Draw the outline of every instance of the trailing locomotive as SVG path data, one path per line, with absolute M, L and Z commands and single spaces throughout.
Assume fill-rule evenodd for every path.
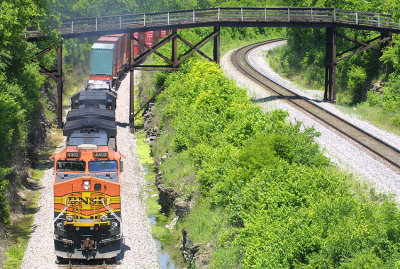
M 80 91 L 71 97 L 71 109 L 68 113 L 62 135 L 67 136 L 65 149 L 49 157 L 54 160 L 54 244 L 57 257 L 65 259 L 110 259 L 115 257 L 121 252 L 122 234 L 121 201 L 120 196 L 120 177 L 122 170 L 122 155 L 117 151 L 116 138 L 117 132 L 115 116 L 117 94 L 112 90 L 120 76 L 127 70 L 131 54 L 128 42 L 129 34 L 114 34 L 100 37 L 92 46 L 90 60 L 90 79 L 87 83 L 85 90 Z M 151 46 L 167 35 L 168 31 L 135 33 L 133 35 L 147 45 Z M 134 57 L 148 49 L 134 41 Z

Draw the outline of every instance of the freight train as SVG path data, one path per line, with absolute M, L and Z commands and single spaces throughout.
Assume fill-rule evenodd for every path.
M 131 51 L 129 47 L 129 34 L 112 34 L 104 36 L 97 39 L 96 43 L 94 43 L 91 49 L 90 74 L 90 80 L 98 80 L 109 81 L 110 84 L 114 86 L 116 82 L 121 75 L 126 72 L 129 65 L 129 61 L 131 57 Z M 144 43 L 150 48 L 160 40 L 166 37 L 171 32 L 168 30 L 163 30 L 159 31 L 136 32 L 132 34 L 132 36 Z M 133 56 L 136 57 L 148 49 L 133 39 Z
M 120 252 L 123 239 L 122 232 L 121 202 L 120 193 L 120 177 L 123 170 L 122 154 L 117 151 L 116 139 L 117 133 L 115 114 L 117 94 L 114 90 L 115 81 L 125 72 L 131 56 L 128 44 L 128 34 L 114 34 L 100 37 L 92 46 L 90 64 L 90 76 L 85 88 L 71 97 L 71 109 L 67 115 L 63 133 L 66 138 L 66 148 L 50 157 L 54 162 L 54 243 L 56 256 L 60 259 L 101 259 L 105 260 L 115 258 Z M 134 33 L 135 37 L 151 46 L 167 35 L 167 31 Z M 148 49 L 134 42 L 134 57 Z

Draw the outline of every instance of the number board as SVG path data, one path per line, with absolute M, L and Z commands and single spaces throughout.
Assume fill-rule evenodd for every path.
M 108 156 L 108 152 L 94 152 L 94 157 L 99 158 L 107 158 Z
M 79 158 L 80 155 L 79 152 L 67 152 L 66 154 L 67 158 Z

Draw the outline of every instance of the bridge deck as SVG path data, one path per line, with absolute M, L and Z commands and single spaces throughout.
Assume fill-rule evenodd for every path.
M 130 14 L 113 16 L 81 18 L 62 20 L 60 27 L 56 28 L 60 33 L 62 38 L 71 38 L 103 35 L 110 33 L 135 32 L 166 29 L 189 28 L 209 26 L 254 27 L 342 27 L 383 32 L 400 33 L 400 22 L 392 22 L 392 15 L 388 14 L 364 12 L 329 8 L 306 8 L 288 7 L 284 8 L 280 7 L 274 8 L 269 7 L 261 8 L 237 8 L 226 7 L 220 8 L 190 10 L 143 14 Z M 43 36 L 41 32 L 33 29 L 27 32 L 27 36 L 28 40 L 34 40 Z

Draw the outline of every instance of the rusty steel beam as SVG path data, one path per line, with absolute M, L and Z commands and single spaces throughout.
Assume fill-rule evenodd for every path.
M 342 34 L 337 33 L 336 28 L 327 28 L 326 35 L 326 46 L 325 69 L 325 84 L 324 101 L 328 101 L 332 103 L 336 103 L 336 72 L 337 64 L 340 62 L 369 49 L 380 51 L 376 46 L 392 39 L 392 36 L 382 37 L 382 39 L 372 44 L 365 43 L 346 36 Z M 336 42 L 337 36 L 338 36 L 358 44 L 357 48 L 361 46 L 365 46 L 363 48 L 356 51 L 350 54 L 339 59 L 336 57 L 351 51 L 347 51 L 337 54 L 336 47 Z M 375 38 L 368 42 L 372 42 L 380 38 Z
M 215 26 L 214 28 L 214 32 L 216 32 L 219 34 L 214 37 L 213 55 L 213 60 L 218 64 L 220 64 L 220 28 L 219 26 Z
M 131 37 L 139 44 L 147 48 L 147 51 L 144 52 L 136 58 L 135 57 L 133 65 L 143 60 L 152 53 L 154 53 L 159 56 L 172 65 L 173 63 L 170 59 L 158 52 L 156 50 L 161 47 L 167 43 L 173 38 L 174 38 L 176 34 L 171 34 L 173 35 L 170 35 L 165 38 L 152 47 L 149 46 L 144 42 L 134 37 Z
M 363 42 L 347 36 L 343 34 L 339 33 L 337 33 L 337 37 L 338 36 L 349 41 L 359 44 L 361 46 L 365 46 L 363 47 L 369 46 L 369 43 Z M 370 48 L 376 51 L 379 52 L 380 52 L 380 49 L 377 47 L 373 46 L 373 47 Z
M 326 42 L 325 62 L 325 88 L 323 101 L 328 101 L 328 97 L 329 81 L 329 72 L 330 72 L 328 64 L 329 63 L 330 47 L 328 44 L 330 43 L 329 39 L 328 28 L 326 30 L 326 39 L 325 44 Z
M 56 46 L 52 46 L 52 47 L 47 48 L 36 54 L 29 59 L 31 61 L 38 57 L 39 57 L 54 49 L 55 47 L 56 49 Z
M 193 49 L 195 49 L 195 45 L 191 44 L 190 42 L 186 40 L 182 37 L 179 35 L 178 34 L 178 38 L 184 43 L 188 46 Z M 197 52 L 205 58 L 209 60 L 210 61 L 214 61 L 211 58 L 200 50 L 197 50 Z
M 151 102 L 163 89 L 164 91 L 165 85 L 163 84 L 148 100 L 145 104 L 141 106 L 137 112 L 135 113 L 134 117 L 135 117 Z
M 57 47 L 57 63 L 57 69 L 55 70 L 49 70 L 39 64 L 40 70 L 38 71 L 42 74 L 47 76 L 52 79 L 56 81 L 57 85 L 57 125 L 59 129 L 63 128 L 63 118 L 62 120 L 63 110 L 62 104 L 63 96 L 63 83 L 62 54 L 62 42 L 61 45 Z M 47 53 L 55 48 L 56 48 L 55 45 L 51 47 L 47 48 L 38 53 L 34 56 L 30 58 L 30 61 L 32 61 L 38 57 L 39 57 Z
M 57 118 L 58 128 L 62 129 L 63 127 L 63 118 L 62 120 L 63 110 L 62 104 L 63 98 L 63 83 L 62 72 L 63 74 L 62 65 L 62 45 L 57 48 L 58 61 L 57 59 L 57 69 L 58 73 L 57 82 L 57 101 L 58 99 L 57 106 Z
M 220 33 L 218 32 L 214 32 L 210 34 L 205 38 L 199 42 L 195 45 L 195 48 L 188 50 L 184 55 L 178 62 L 178 66 L 179 65 L 192 55 L 192 54 L 196 52 L 207 43 L 217 35 Z
M 336 61 L 336 63 L 347 59 L 364 51 L 372 48 L 379 44 L 383 43 L 389 40 L 391 40 L 391 36 L 384 38 L 380 40 L 379 41 L 369 45 L 351 54 L 341 58 Z
M 177 67 L 179 65 L 178 63 L 177 46 L 177 31 L 175 28 L 172 33 L 173 36 L 172 41 L 172 46 L 171 59 L 173 63 L 173 67 Z
M 134 84 L 134 69 L 133 65 L 134 61 L 134 43 L 132 40 L 132 34 L 130 34 L 129 43 L 131 51 L 130 66 L 130 96 L 129 115 L 129 123 L 131 130 L 135 131 L 134 130 Z
M 139 66 L 135 66 L 135 70 L 150 71 L 178 71 L 179 69 L 179 67 L 166 66 L 148 65 L 137 65 Z
M 359 48 L 360 47 L 364 46 L 363 45 L 359 45 L 361 44 L 357 45 L 351 48 L 337 54 L 337 56 L 340 56 Z M 372 42 L 381 38 L 382 37 L 377 37 L 375 38 L 374 38 L 365 42 L 367 45 Z
M 336 44 L 337 38 L 337 32 L 335 27 L 332 31 L 332 41 L 331 39 L 332 48 L 331 62 L 332 68 L 331 74 L 330 97 L 330 102 L 334 104 L 336 103 L 336 86 L 337 86 L 336 82 L 337 72 L 336 74 L 337 62 L 336 58 L 337 48 Z
M 325 69 L 326 67 L 325 74 L 325 84 L 324 101 L 328 101 L 332 103 L 336 103 L 336 28 L 326 28 L 326 46 Z

